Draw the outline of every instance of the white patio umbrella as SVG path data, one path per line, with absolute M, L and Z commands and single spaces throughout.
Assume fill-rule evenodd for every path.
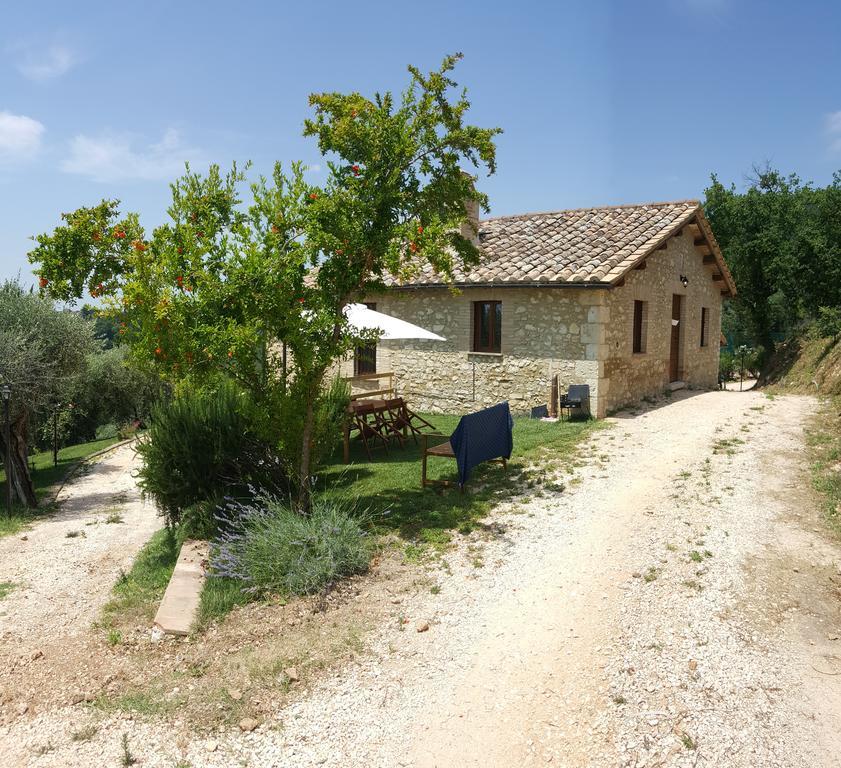
M 445 338 L 421 327 L 400 319 L 371 309 L 363 304 L 355 303 L 345 307 L 344 311 L 350 325 L 357 330 L 376 330 L 381 331 L 380 340 L 412 339 L 420 339 L 446 341 Z
M 357 330 L 377 330 L 381 332 L 379 340 L 415 339 L 427 340 L 446 341 L 446 338 L 413 324 L 383 313 L 372 310 L 363 304 L 356 303 L 347 305 L 344 309 L 345 314 L 351 327 Z M 282 369 L 285 378 L 287 366 L 287 348 L 286 343 L 282 341 Z M 302 314 L 306 317 L 309 311 L 305 310 Z

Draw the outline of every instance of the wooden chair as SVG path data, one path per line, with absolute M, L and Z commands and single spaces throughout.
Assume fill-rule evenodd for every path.
M 405 439 L 405 428 L 403 420 L 398 411 L 395 407 L 389 405 L 389 400 L 377 402 L 374 407 L 374 416 L 379 429 L 388 440 L 395 439 L 403 448 Z
M 436 485 L 447 487 L 458 485 L 461 493 L 464 493 L 464 484 L 444 480 L 428 480 L 427 475 L 427 460 L 429 456 L 443 458 L 457 459 L 448 436 L 440 433 L 421 433 L 422 445 L 422 489 L 429 485 Z M 501 463 L 507 473 L 507 459 L 503 457 L 488 459 L 486 463 Z M 430 447 L 428 446 L 428 438 L 440 438 L 446 441 Z
M 374 446 L 378 440 L 388 455 L 388 428 L 382 419 L 382 412 L 374 402 L 354 402 L 349 412 L 350 421 L 348 439 L 354 431 L 358 432 L 366 451 L 369 461 L 372 459 L 369 439 Z
M 439 480 L 437 481 L 430 481 L 427 477 L 427 460 L 429 456 L 455 459 L 456 457 L 448 436 L 441 433 L 424 433 L 421 435 L 422 447 L 422 488 L 424 488 L 429 484 L 436 484 L 446 486 L 453 485 L 448 481 Z M 428 444 L 430 437 L 445 441 L 431 447 Z M 464 492 L 463 485 L 460 492 Z
M 417 445 L 417 435 L 422 434 L 422 428 L 427 427 L 434 430 L 433 425 L 409 409 L 403 398 L 394 398 L 385 401 L 385 405 L 388 410 L 393 425 L 398 428 L 404 437 L 411 436 Z

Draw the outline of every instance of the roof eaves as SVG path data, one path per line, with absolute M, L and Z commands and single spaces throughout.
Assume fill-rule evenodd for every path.
M 610 271 L 607 276 L 613 286 L 619 282 L 631 271 L 644 261 L 653 253 L 667 243 L 670 239 L 693 219 L 701 209 L 699 201 L 686 201 L 687 205 L 691 203 L 697 204 L 695 208 L 689 209 L 668 229 L 638 249 L 629 257 L 624 260 Z
M 386 286 L 385 291 L 394 292 L 435 289 L 454 289 L 477 288 L 487 289 L 514 288 L 553 288 L 572 289 L 576 288 L 595 289 L 603 289 L 612 287 L 612 283 L 607 281 L 543 281 L 538 280 L 534 281 L 486 281 L 464 282 L 458 281 L 451 283 L 438 282 L 432 283 L 405 284 Z
M 716 259 L 716 262 L 727 285 L 731 297 L 735 297 L 737 293 L 737 289 L 732 274 L 727 265 L 710 225 L 703 212 L 703 208 L 699 206 L 696 218 L 699 226 L 712 252 Z

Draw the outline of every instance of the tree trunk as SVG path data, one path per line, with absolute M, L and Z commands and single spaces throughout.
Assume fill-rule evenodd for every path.
M 0 445 L 2 443 L 4 458 L 8 455 L 10 460 L 12 476 L 12 495 L 21 503 L 30 508 L 37 508 L 37 499 L 29 470 L 28 457 L 28 415 L 24 414 L 11 422 L 10 429 L 11 446 L 5 445 L 5 429 L 0 427 Z
M 305 516 L 310 514 L 312 507 L 311 478 L 310 480 L 312 447 L 312 441 L 315 417 L 315 410 L 312 396 L 308 397 L 306 407 L 302 436 L 301 459 L 299 474 L 299 489 L 297 503 L 299 513 Z
M 302 435 L 298 490 L 297 509 L 300 514 L 307 516 L 311 513 L 312 505 L 311 461 L 312 457 L 312 444 L 315 421 L 315 404 L 317 399 L 321 394 L 321 389 L 328 366 L 324 366 L 312 372 L 309 386 Z M 334 344 L 339 338 L 342 324 L 335 322 L 332 335 Z M 340 315 L 347 301 L 347 297 L 338 304 L 337 315 Z M 284 392 L 285 390 L 285 369 L 284 371 Z
M 765 386 L 768 382 L 768 377 L 773 360 L 775 349 L 775 345 L 770 331 L 766 330 L 761 333 L 759 340 L 759 344 L 764 348 L 764 354 L 760 371 L 758 373 L 758 377 L 757 386 Z

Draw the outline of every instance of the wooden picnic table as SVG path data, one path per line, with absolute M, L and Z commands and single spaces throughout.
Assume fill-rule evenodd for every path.
M 363 441 L 369 460 L 372 458 L 368 441 L 381 442 L 386 452 L 391 441 L 395 440 L 402 446 L 409 435 L 417 442 L 417 436 L 425 426 L 434 430 L 433 425 L 410 410 L 402 398 L 394 397 L 387 399 L 376 398 L 354 399 L 349 403 L 343 430 L 343 456 L 345 465 L 350 462 L 350 445 L 351 433 L 355 428 Z

